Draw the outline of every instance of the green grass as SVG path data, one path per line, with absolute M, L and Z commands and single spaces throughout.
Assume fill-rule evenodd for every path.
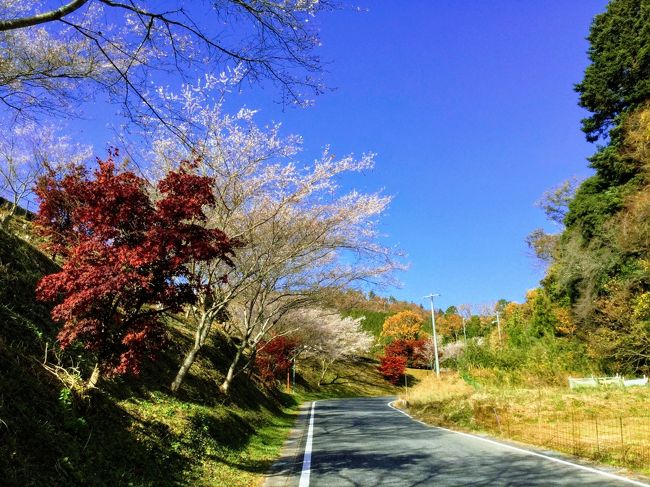
M 284 397 L 285 406 L 247 410 L 234 405 L 210 406 L 178 400 L 166 394 L 158 393 L 145 400 L 129 399 L 119 403 L 125 415 L 138 418 L 138 422 L 132 425 L 132 431 L 146 452 L 156 447 L 165 463 L 174 465 L 176 474 L 173 478 L 153 477 L 140 484 L 155 485 L 166 482 L 170 485 L 223 485 L 242 486 L 255 485 L 277 456 L 293 422 L 297 403 L 290 398 Z M 152 424 L 164 429 L 165 435 L 152 434 Z M 163 475 L 170 469 L 164 468 Z M 132 474 L 127 468 L 126 474 Z
M 192 485 L 219 486 L 247 486 L 260 484 L 264 474 L 277 457 L 294 421 L 299 404 L 307 400 L 346 396 L 392 394 L 395 390 L 377 375 L 375 362 L 367 360 L 333 369 L 320 389 L 316 387 L 316 373 L 308 363 L 300 364 L 295 394 L 265 389 L 244 374 L 235 379 L 229 398 L 222 396 L 217 389 L 233 351 L 226 340 L 215 332 L 200 355 L 178 395 L 172 395 L 168 388 L 183 352 L 189 347 L 192 337 L 192 328 L 181 323 L 170 323 L 170 344 L 155 362 L 148 364 L 137 378 L 127 377 L 104 381 L 99 389 L 90 391 L 64 384 L 42 366 L 46 343 L 52 349 L 58 327 L 49 320 L 49 309 L 34 300 L 34 287 L 43 274 L 57 271 L 54 263 L 24 240 L 0 229 L 0 405 L 0 469 L 3 486 L 82 485 L 141 486 Z M 83 377 L 88 377 L 92 362 L 81 349 L 59 354 L 61 366 L 78 368 Z M 11 223 L 23 228 L 25 222 L 17 220 Z

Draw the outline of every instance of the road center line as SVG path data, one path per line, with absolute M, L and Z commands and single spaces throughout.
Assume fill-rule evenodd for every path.
M 311 460 L 313 436 L 314 413 L 316 402 L 315 400 L 312 404 L 307 439 L 306 443 L 302 469 L 300 478 L 299 487 L 308 487 L 310 482 Z
M 430 425 L 416 419 L 406 412 L 393 406 L 394 401 L 390 401 L 387 405 L 394 410 L 403 414 L 411 419 L 420 423 L 430 428 L 440 429 L 441 430 L 499 446 L 512 450 L 541 458 L 589 472 L 594 473 L 613 479 L 644 487 L 648 487 L 650 485 L 645 483 L 600 470 L 593 468 L 577 464 L 556 458 L 532 451 L 516 447 L 503 443 L 467 433 L 452 430 L 442 427 Z

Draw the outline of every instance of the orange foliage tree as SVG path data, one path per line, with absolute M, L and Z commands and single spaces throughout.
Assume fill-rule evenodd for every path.
M 461 315 L 454 313 L 446 315 L 442 314 L 436 317 L 436 322 L 437 326 L 440 331 L 440 334 L 448 338 L 458 339 L 458 334 L 461 333 L 462 334 L 463 325 L 463 321 Z
M 400 339 L 412 340 L 417 338 L 424 320 L 420 315 L 410 310 L 406 310 L 386 318 L 384 322 L 381 336 L 386 337 L 390 337 Z

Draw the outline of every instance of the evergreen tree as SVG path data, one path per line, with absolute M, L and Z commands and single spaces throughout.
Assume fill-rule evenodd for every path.
M 596 16 L 592 24 L 589 37 L 590 47 L 588 52 L 591 63 L 586 69 L 584 79 L 575 87 L 580 96 L 580 106 L 590 111 L 592 115 L 582 120 L 582 128 L 588 140 L 594 142 L 620 125 L 622 115 L 642 103 L 650 97 L 650 0 L 612 0 L 604 13 Z

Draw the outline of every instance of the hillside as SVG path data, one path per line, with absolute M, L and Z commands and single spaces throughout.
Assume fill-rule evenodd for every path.
M 650 10 L 647 2 L 636 0 L 612 0 L 605 11 L 594 18 L 588 39 L 590 43 L 588 54 L 590 61 L 582 80 L 575 88 L 580 97 L 578 104 L 589 112 L 582 122 L 582 129 L 587 140 L 596 144 L 588 163 L 595 173 L 580 184 L 566 183 L 547 194 L 543 206 L 550 219 L 563 226 L 562 232 L 532 240 L 536 253 L 550 264 L 541 288 L 551 301 L 562 308 L 579 338 L 586 343 L 589 357 L 608 373 L 641 374 L 650 371 L 649 353 L 650 349 L 650 244 L 648 223 L 650 215 L 650 109 L 648 103 L 650 99 L 650 33 L 647 28 L 650 21 Z
M 57 268 L 53 262 L 22 239 L 0 230 L 0 364 L 0 468 L 4 485 L 255 485 L 276 457 L 292 423 L 297 405 L 304 399 L 337 395 L 384 394 L 393 391 L 376 375 L 374 363 L 362 361 L 344 370 L 335 369 L 329 378 L 330 385 L 318 390 L 312 385 L 309 364 L 298 370 L 297 393 L 291 394 L 263 387 L 243 373 L 234 383 L 230 397 L 226 398 L 216 392 L 232 350 L 218 334 L 214 334 L 177 396 L 170 394 L 168 385 L 177 368 L 181 351 L 189 347 L 192 331 L 182 322 L 169 323 L 170 344 L 158 360 L 146 366 L 139 377 L 114 378 L 103 382 L 99 389 L 89 390 L 82 387 L 81 376 L 87 377 L 91 367 L 82 350 L 52 353 L 57 327 L 49 319 L 48 309 L 34 301 L 34 287 L 40 276 Z M 48 371 L 42 363 L 48 346 Z
M 429 311 L 425 310 L 420 306 L 411 302 L 398 300 L 393 297 L 383 297 L 378 295 L 371 291 L 367 295 L 361 292 L 354 290 L 333 292 L 329 299 L 330 305 L 338 310 L 346 316 L 362 319 L 361 324 L 362 328 L 369 333 L 378 338 L 380 337 L 385 319 L 390 316 L 403 311 L 413 311 L 423 318 L 423 330 L 430 330 L 431 326 L 431 320 Z

